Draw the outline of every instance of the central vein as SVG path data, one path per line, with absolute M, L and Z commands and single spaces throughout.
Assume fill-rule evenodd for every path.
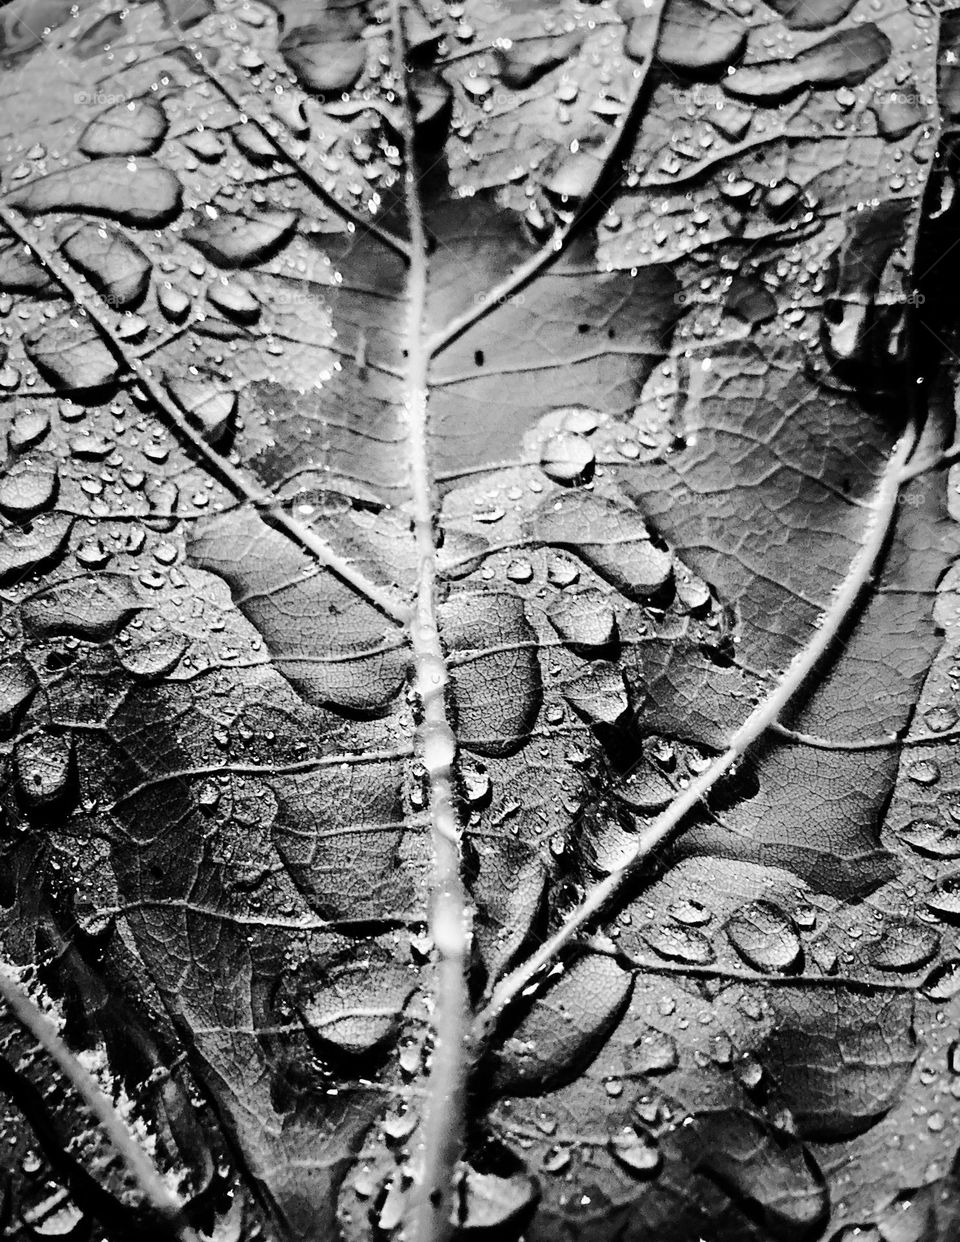
M 433 1019 L 434 1043 L 426 1108 L 420 1131 L 419 1168 L 415 1171 L 410 1236 L 413 1242 L 438 1242 L 450 1234 L 453 1176 L 462 1146 L 466 1049 L 470 1015 L 466 979 L 470 935 L 467 899 L 461 876 L 458 816 L 455 789 L 456 740 L 447 715 L 449 674 L 438 630 L 436 517 L 427 441 L 427 374 L 430 356 L 424 337 L 427 279 L 427 247 L 415 154 L 413 113 L 406 85 L 400 0 L 394 0 L 392 14 L 395 70 L 401 89 L 404 110 L 405 192 L 411 241 L 406 338 L 407 369 L 404 414 L 409 455 L 411 516 L 416 549 L 416 593 L 410 626 L 416 690 L 420 706 L 419 751 L 428 779 L 434 874 L 430 927 L 437 955 L 437 978 Z

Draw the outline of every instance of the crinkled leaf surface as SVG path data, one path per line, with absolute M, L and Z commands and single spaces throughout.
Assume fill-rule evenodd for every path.
M 960 1232 L 957 684 L 960 532 L 951 473 L 955 136 L 960 20 L 935 6 L 826 0 L 758 5 L 699 0 L 389 5 L 291 0 L 72 6 L 53 0 L 12 0 L 0 9 L 3 171 L 0 210 L 0 389 L 5 455 L 0 481 L 2 918 L 5 970 L 55 1021 L 72 1053 L 52 1058 L 5 1014 L 0 1065 L 8 1170 L 0 1184 L 0 1221 L 11 1235 L 438 1242 L 442 1239 L 948 1242 Z M 160 1220 L 80 1099 L 68 1056 L 79 1056 L 184 1207 L 178 1221 Z

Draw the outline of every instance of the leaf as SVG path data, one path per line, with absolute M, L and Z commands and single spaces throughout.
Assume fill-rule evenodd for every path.
M 12 1161 L 0 1198 L 12 1236 L 265 1239 L 795 1242 L 955 1237 L 960 885 L 956 803 L 957 521 L 954 464 L 956 17 L 894 5 L 862 14 L 845 1 L 757 10 L 705 0 L 534 8 L 516 4 L 139 3 L 120 11 L 14 0 L 0 17 L 8 168 L 0 198 L 1 385 L 7 452 L 0 474 L 2 845 L 4 1131 Z

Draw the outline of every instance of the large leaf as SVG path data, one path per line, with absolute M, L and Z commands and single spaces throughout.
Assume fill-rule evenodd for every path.
M 956 788 L 957 530 L 951 501 L 953 153 L 959 23 L 899 4 L 724 5 L 697 0 L 452 5 L 142 3 L 126 10 L 13 0 L 0 13 L 7 162 L 0 205 L 5 465 L 1 480 L 3 789 L 4 1086 L 12 1171 L 0 1188 L 14 1234 L 305 1239 L 751 1240 L 860 1237 L 945 1242 L 960 1231 L 957 1146 Z

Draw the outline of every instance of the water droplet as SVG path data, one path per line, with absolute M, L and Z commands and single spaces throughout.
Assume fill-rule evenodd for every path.
M 130 101 L 115 104 L 99 114 L 84 130 L 78 142 L 79 149 L 89 157 L 149 155 L 158 149 L 166 135 L 168 124 L 166 116 L 160 103 L 149 98 L 141 97 Z
M 960 918 L 960 871 L 954 871 L 939 880 L 933 893 L 927 897 L 926 904 L 933 912 L 943 919 L 951 921 Z
M 236 268 L 259 264 L 282 249 L 292 237 L 297 225 L 297 214 L 292 211 L 273 209 L 252 209 L 244 214 L 217 213 L 214 218 L 206 217 L 196 225 L 183 231 L 183 236 L 213 262 L 224 268 Z
M 800 961 L 801 947 L 798 935 L 792 920 L 780 907 L 769 901 L 761 899 L 740 907 L 729 919 L 726 930 L 730 942 L 744 960 L 757 970 L 781 973 L 787 973 L 795 969 Z
M 0 482 L 0 510 L 13 521 L 22 522 L 28 520 L 52 506 L 59 489 L 59 474 L 56 459 L 46 454 L 36 454 L 30 457 L 15 460 L 6 470 Z
M 684 76 L 713 79 L 738 59 L 746 43 L 747 27 L 739 18 L 701 0 L 673 0 L 665 11 L 656 46 L 656 58 L 669 69 L 680 72 Z M 632 0 L 621 7 L 628 21 L 628 30 L 625 46 L 626 53 L 639 61 L 645 59 L 651 14 L 643 4 Z
M 460 1202 L 454 1212 L 456 1221 L 465 1237 L 497 1236 L 505 1239 L 515 1236 L 515 1229 L 507 1229 L 516 1222 L 525 1223 L 537 1195 L 536 1186 L 530 1177 L 519 1171 L 507 1176 L 477 1170 L 468 1167 L 458 1186 Z
M 68 168 L 31 180 L 8 193 L 8 201 L 21 211 L 33 215 L 51 212 L 80 212 L 103 216 L 137 227 L 160 227 L 171 222 L 182 210 L 182 187 L 173 172 L 151 159 L 102 158 L 85 165 Z
M 949 1000 L 960 992 L 960 958 L 951 958 L 935 967 L 924 980 L 921 990 L 928 998 L 935 1000 Z
M 960 857 L 960 828 L 947 826 L 930 820 L 918 819 L 912 821 L 898 832 L 899 837 L 919 853 L 933 857 L 946 858 Z
M 547 616 L 559 636 L 577 653 L 587 657 L 597 654 L 615 643 L 617 636 L 617 622 L 613 608 L 608 598 L 598 590 L 590 589 L 573 595 L 563 595 L 554 600 L 547 609 Z
M 914 919 L 894 916 L 885 921 L 880 938 L 867 948 L 866 959 L 878 969 L 896 971 L 912 971 L 930 961 L 939 950 L 941 938 L 935 929 Z
M 22 606 L 22 618 L 25 630 L 36 637 L 71 636 L 94 642 L 104 641 L 114 635 L 143 606 L 127 574 L 101 573 L 74 577 L 38 592 L 27 599 Z
M 661 1159 L 660 1153 L 652 1138 L 644 1132 L 639 1132 L 632 1127 L 626 1127 L 610 1141 L 611 1151 L 621 1165 L 632 1173 L 642 1177 L 650 1177 L 655 1175 L 660 1167 Z
M 223 387 L 215 381 L 201 376 L 200 378 L 176 378 L 170 382 L 170 391 L 178 403 L 200 430 L 206 440 L 217 445 L 232 429 L 238 405 L 238 394 Z
M 104 568 L 110 561 L 112 554 L 105 546 L 101 539 L 91 538 L 82 542 L 77 548 L 75 554 L 77 561 L 86 570 L 96 570 Z
M 237 280 L 221 279 L 211 284 L 207 290 L 207 300 L 217 310 L 235 322 L 248 325 L 256 322 L 261 316 L 261 305 L 254 293 L 244 284 Z
M 737 98 L 749 101 L 780 102 L 792 98 L 806 88 L 822 89 L 858 85 L 889 60 L 892 46 L 886 35 L 872 22 L 839 30 L 807 48 L 791 59 L 757 61 L 737 68 L 722 81 L 723 89 Z
M 938 765 L 933 759 L 920 759 L 909 764 L 906 769 L 907 776 L 916 783 L 925 786 L 933 785 L 940 779 L 940 770 Z
M 546 498 L 528 519 L 528 531 L 536 540 L 573 551 L 602 577 L 630 599 L 645 601 L 663 591 L 672 579 L 673 559 L 670 553 L 651 543 L 643 517 L 635 507 L 603 498 L 585 490 L 575 490 Z M 617 530 L 617 543 L 610 544 L 609 530 Z
M 712 919 L 712 913 L 703 905 L 694 899 L 681 899 L 670 904 L 668 911 L 671 918 L 680 923 L 690 926 L 703 926 Z
M 588 480 L 592 474 L 595 462 L 595 455 L 592 447 L 584 436 L 572 431 L 563 431 L 549 438 L 543 446 L 541 454 L 541 467 L 546 475 L 554 481 L 565 484 L 582 483 Z
M 460 774 L 464 789 L 464 795 L 468 803 L 475 807 L 483 805 L 489 799 L 491 791 L 491 777 L 485 768 L 467 764 L 462 766 Z
M 553 585 L 561 588 L 570 586 L 579 580 L 579 571 L 574 563 L 565 557 L 554 556 L 549 559 L 547 573 L 548 581 Z
M 957 710 L 950 704 L 941 704 L 930 708 L 924 712 L 924 720 L 929 730 L 938 733 L 952 729 L 956 725 L 958 718 Z
M 527 559 L 518 559 L 510 562 L 507 568 L 506 575 L 511 581 L 518 583 L 526 583 L 532 580 L 534 572 L 532 564 Z
M 201 160 L 207 163 L 213 163 L 222 158 L 225 148 L 223 141 L 215 131 L 208 129 L 201 129 L 195 132 L 182 135 L 180 139 L 184 146 Z
M 12 452 L 21 452 L 34 446 L 42 440 L 48 434 L 50 427 L 49 415 L 43 410 L 25 410 L 16 415 L 8 433 L 8 443 Z
M 630 1063 L 638 1073 L 650 1076 L 669 1073 L 678 1066 L 678 1054 L 676 1041 L 668 1034 L 651 1028 L 647 1033 L 636 1040 L 633 1046 Z
M 19 790 L 25 804 L 34 809 L 48 808 L 61 801 L 71 787 L 74 773 L 73 760 L 74 748 L 73 735 L 48 732 L 39 732 L 18 740 L 14 748 L 14 758 Z
M 582 673 L 564 682 L 560 688 L 566 701 L 587 723 L 615 725 L 627 715 L 630 706 L 627 688 L 621 669 L 609 661 L 601 660 Z
M 26 354 L 42 374 L 59 390 L 96 390 L 112 383 L 120 373 L 120 364 L 90 319 L 74 312 L 68 312 L 24 335 L 24 346 Z
M 73 220 L 58 228 L 57 238 L 62 252 L 72 266 L 82 273 L 109 305 L 121 309 L 137 304 L 143 299 L 149 283 L 152 266 L 146 254 L 121 231 L 108 225 Z
M 658 955 L 667 959 L 699 964 L 705 964 L 714 960 L 715 955 L 712 946 L 706 936 L 695 928 L 681 924 L 667 925 L 661 927 L 647 928 L 642 931 L 642 938 Z
M 563 1147 L 550 1148 L 541 1163 L 541 1167 L 544 1172 L 555 1174 L 563 1171 L 571 1164 L 571 1153 L 569 1148 Z

